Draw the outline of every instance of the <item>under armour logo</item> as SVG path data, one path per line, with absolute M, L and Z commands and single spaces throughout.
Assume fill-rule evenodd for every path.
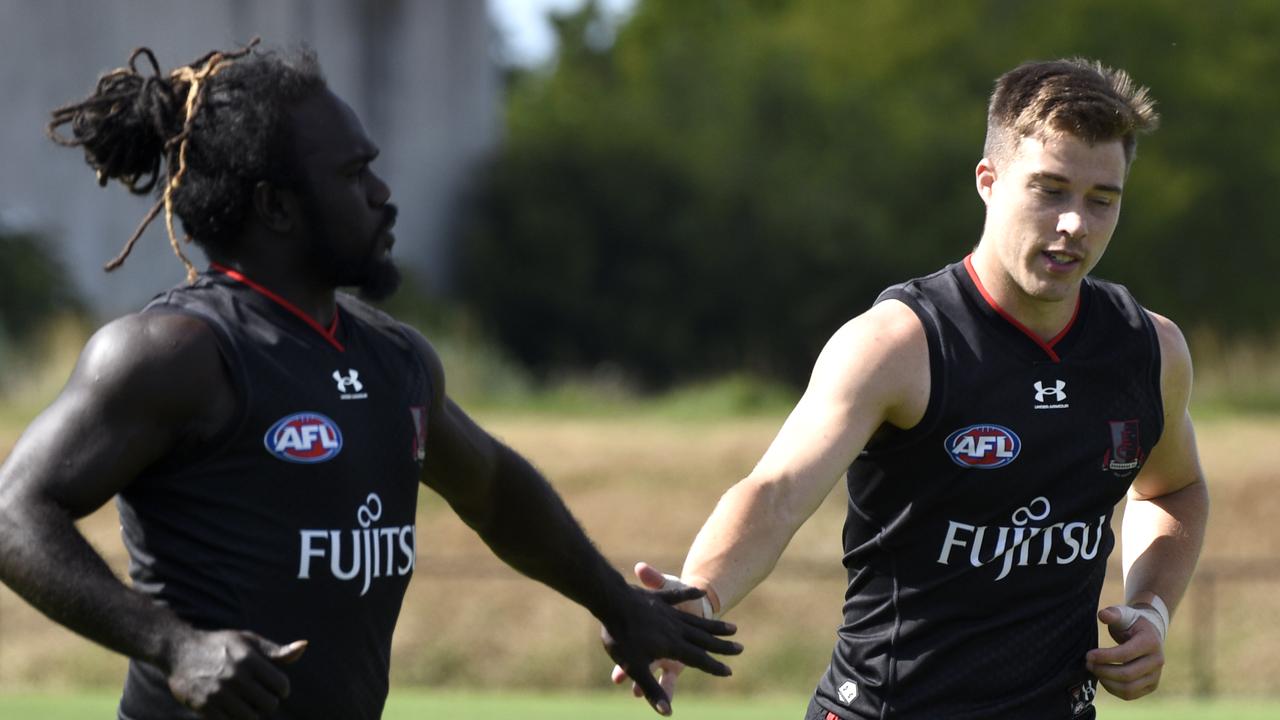
M 363 384 L 358 379 L 359 372 L 354 369 L 349 369 L 349 373 L 346 377 L 338 370 L 333 371 L 332 377 L 337 384 L 337 389 L 341 392 L 345 393 L 349 391 L 357 392 L 361 392 L 363 388 Z
M 1096 696 L 1096 690 L 1093 680 L 1089 680 L 1069 689 L 1072 717 L 1079 717 L 1088 711 L 1092 706 L 1093 701 Z
M 1041 381 L 1035 381 L 1034 386 L 1036 391 L 1034 400 L 1038 403 L 1044 403 L 1047 397 L 1052 398 L 1053 401 L 1060 403 L 1065 401 L 1067 397 L 1065 390 L 1065 381 L 1061 380 L 1057 380 L 1054 387 L 1045 388 Z

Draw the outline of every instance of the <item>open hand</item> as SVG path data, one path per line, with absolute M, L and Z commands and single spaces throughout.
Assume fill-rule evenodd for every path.
M 168 684 L 175 698 L 202 717 L 214 720 L 252 720 L 273 715 L 281 700 L 289 695 L 289 679 L 279 667 L 296 661 L 306 649 L 308 643 L 304 639 L 280 646 L 249 631 L 219 631 L 215 632 L 196 632 L 178 643 L 169 661 Z
M 654 678 L 652 666 L 659 661 L 671 661 L 680 666 L 687 665 L 717 676 L 728 676 L 732 673 L 728 666 L 711 657 L 709 653 L 732 655 L 741 653 L 742 645 L 721 638 L 737 632 L 734 625 L 681 611 L 676 606 L 701 599 L 705 593 L 699 588 L 646 589 L 632 586 L 634 603 L 613 624 L 602 629 L 602 638 L 606 650 L 617 664 L 616 677 L 631 677 L 639 691 L 660 715 L 671 715 L 670 698 L 667 690 Z M 645 564 L 646 571 L 637 566 L 637 574 L 646 586 L 662 586 L 661 573 L 653 571 L 658 577 L 656 583 Z M 675 675 L 671 675 L 667 686 L 674 688 Z
M 1130 615 L 1133 609 L 1113 606 L 1099 611 L 1098 619 L 1107 625 L 1112 638 L 1119 644 L 1111 648 L 1098 648 L 1086 654 L 1086 666 L 1110 694 L 1125 700 L 1132 700 L 1151 693 L 1157 688 L 1165 660 L 1163 653 L 1163 640 L 1157 627 L 1145 617 L 1138 617 L 1135 622 Z
M 676 579 L 666 575 L 645 562 L 638 562 L 634 568 L 634 573 L 643 587 L 653 590 L 682 589 L 689 587 Z M 661 687 L 671 702 L 674 698 L 676 681 L 684 667 L 679 661 L 668 659 L 660 659 L 650 665 L 650 672 L 655 674 Z M 701 602 L 695 601 L 678 604 L 679 609 L 697 616 L 702 616 Z M 615 665 L 611 674 L 611 681 L 615 684 L 621 684 L 630 678 L 620 666 Z M 638 683 L 632 682 L 632 692 L 637 697 L 643 697 L 643 692 Z

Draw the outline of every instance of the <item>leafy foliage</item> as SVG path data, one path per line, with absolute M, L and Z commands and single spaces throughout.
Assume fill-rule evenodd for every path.
M 1271 127 L 1280 99 L 1271 88 L 1280 68 L 1280 5 L 1260 0 L 1180 7 L 1176 15 L 1163 0 L 1045 4 L 995 0 L 960 2 L 833 3 L 820 0 L 752 0 L 705 2 L 646 0 L 608 42 L 596 4 L 557 19 L 561 53 L 553 67 L 511 75 L 505 146 L 485 175 L 467 223 L 460 282 L 463 299 L 514 355 L 544 375 L 611 365 L 653 387 L 736 369 L 800 383 L 822 343 L 842 322 L 862 311 L 886 285 L 926 273 L 965 254 L 980 236 L 983 210 L 969 178 L 981 153 L 987 96 L 995 76 L 1026 59 L 1086 55 L 1127 69 L 1159 99 L 1165 128 L 1140 143 L 1119 230 L 1098 274 L 1128 284 L 1147 305 L 1188 327 L 1211 327 L 1228 334 L 1272 332 L 1269 272 L 1280 263 L 1275 224 L 1268 221 L 1269 190 L 1280 185 L 1280 138 Z
M 82 304 L 69 276 L 57 256 L 51 252 L 48 240 L 34 233 L 7 231 L 0 225 L 0 344 L 7 342 L 20 344 L 34 337 L 49 319 L 61 314 L 80 314 Z

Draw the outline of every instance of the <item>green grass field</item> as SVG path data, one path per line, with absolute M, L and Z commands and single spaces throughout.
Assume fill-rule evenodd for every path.
M 626 693 L 609 694 L 503 695 L 399 690 L 392 693 L 383 720 L 455 720 L 496 717 L 518 717 L 524 720 L 644 720 L 659 717 L 640 701 L 631 699 Z M 1201 701 L 1178 698 L 1150 698 L 1131 704 L 1102 699 L 1099 716 L 1104 720 L 1273 720 L 1280 715 L 1280 702 L 1235 700 Z M 0 695 L 0 718 L 54 720 L 99 720 L 113 716 L 117 696 L 114 692 L 102 691 L 89 693 L 24 695 L 20 694 Z M 807 698 L 775 696 L 732 699 L 680 696 L 675 703 L 675 717 L 690 720 L 800 720 Z

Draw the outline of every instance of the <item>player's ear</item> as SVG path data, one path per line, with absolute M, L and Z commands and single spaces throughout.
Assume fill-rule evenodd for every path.
M 252 196 L 254 214 L 260 223 L 268 229 L 281 234 L 288 234 L 294 226 L 298 205 L 292 193 L 264 180 L 255 185 Z
M 975 169 L 975 179 L 977 191 L 984 203 L 989 204 L 993 191 L 993 186 L 996 179 L 996 169 L 993 161 L 987 157 L 983 157 L 979 162 Z

